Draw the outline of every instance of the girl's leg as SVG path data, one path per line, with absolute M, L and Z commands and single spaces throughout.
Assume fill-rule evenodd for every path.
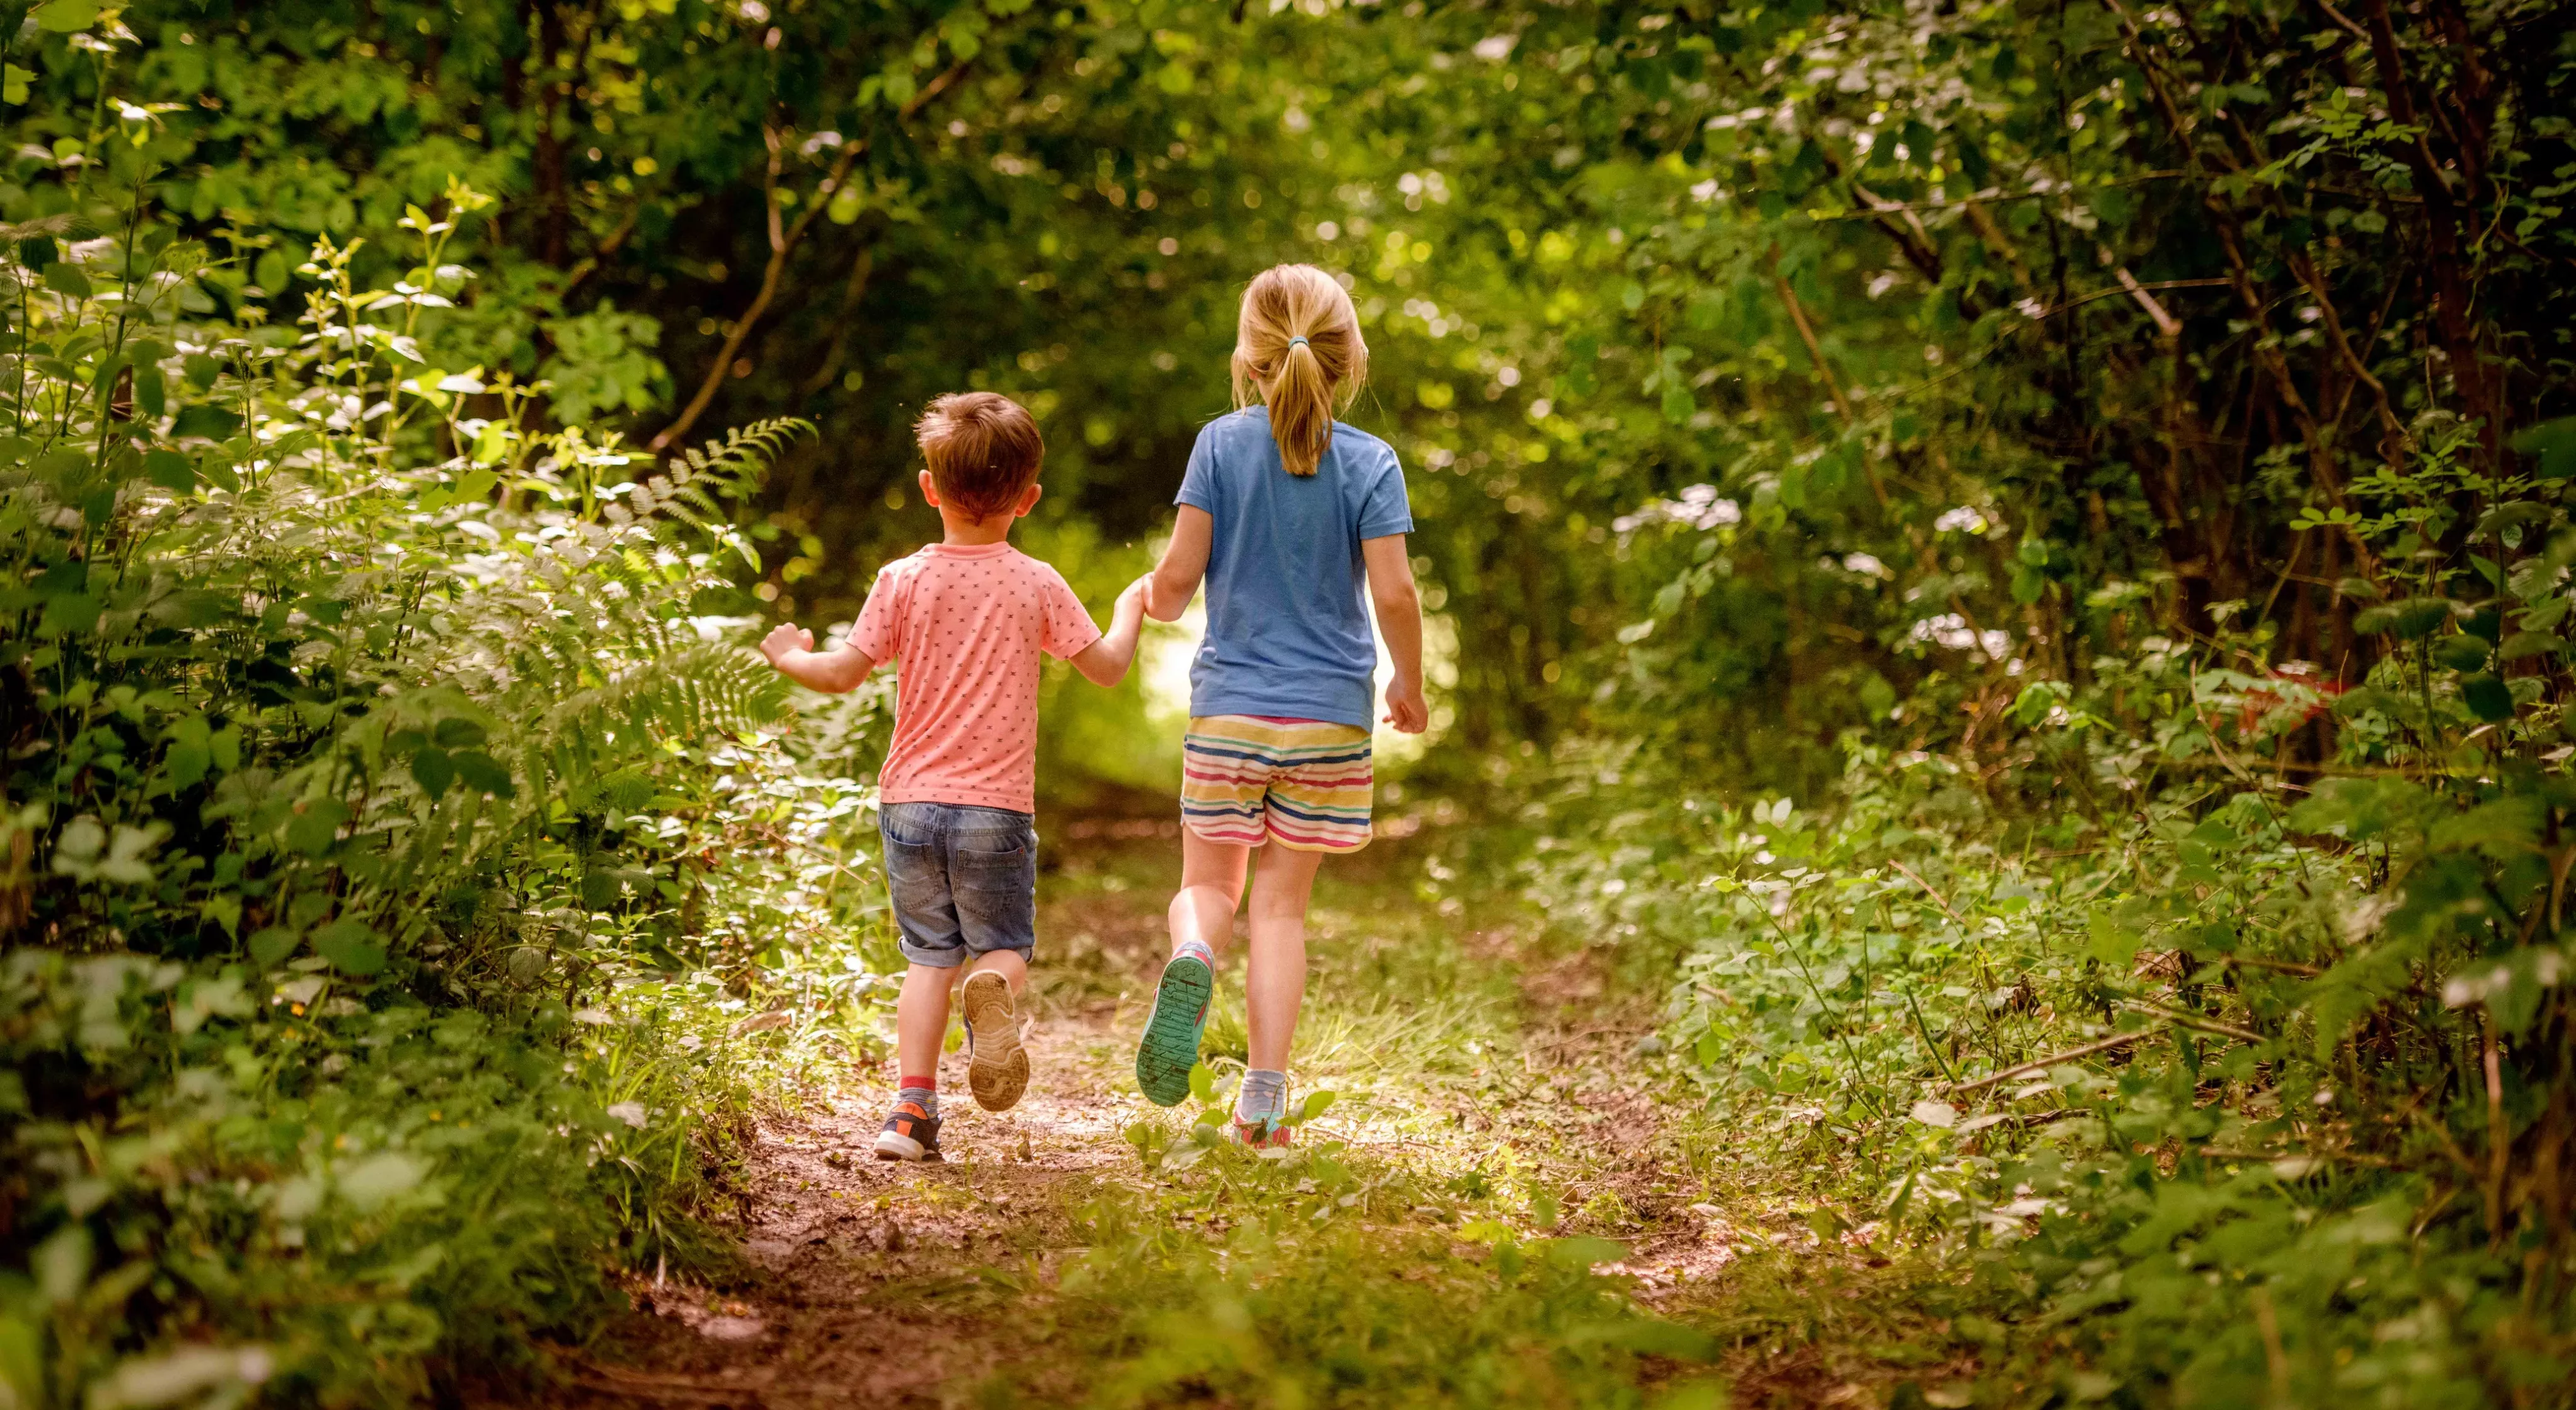
M 1156 986 L 1154 1002 L 1139 1044 L 1136 1068 L 1140 1091 L 1157 1105 L 1174 1106 L 1186 1097 L 1214 987 L 1215 951 L 1229 935 L 1244 879 L 1248 847 L 1211 841 L 1193 832 L 1184 831 L 1184 879 L 1169 908 L 1173 952 Z
M 1289 849 L 1274 843 L 1266 847 L 1251 880 L 1249 970 L 1246 988 L 1250 1069 L 1285 1072 L 1306 982 L 1305 933 L 1311 890 L 1324 853 Z
M 1192 940 L 1205 945 L 1212 952 L 1221 952 L 1231 935 L 1238 902 L 1242 895 L 1251 848 L 1244 845 L 1212 841 L 1185 827 L 1183 831 L 1183 879 L 1167 911 L 1172 946 L 1175 953 Z

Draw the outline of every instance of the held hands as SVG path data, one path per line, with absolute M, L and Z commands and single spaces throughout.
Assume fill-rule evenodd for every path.
M 782 623 L 765 636 L 758 646 L 759 651 L 774 666 L 778 666 L 785 655 L 793 651 L 811 652 L 815 644 L 810 630 Z
M 1149 603 L 1153 575 L 1149 572 L 1139 577 L 1122 590 L 1113 607 L 1113 621 L 1121 621 L 1144 616 Z
M 1386 691 L 1387 712 L 1383 718 L 1402 734 L 1419 734 L 1427 728 L 1428 713 L 1421 682 L 1400 676 L 1390 681 Z

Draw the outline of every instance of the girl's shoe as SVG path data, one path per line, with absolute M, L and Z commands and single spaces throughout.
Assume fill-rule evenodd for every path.
M 1163 972 L 1137 1054 L 1136 1071 L 1140 1089 L 1155 1104 L 1166 1107 L 1177 1105 L 1189 1095 L 1189 1076 L 1198 1059 L 1200 1041 L 1213 990 L 1213 970 L 1198 952 L 1185 952 L 1171 959 Z
M 1292 1145 L 1291 1128 L 1274 1119 L 1266 1118 L 1248 1121 L 1238 1116 L 1232 1122 L 1234 1139 L 1243 1146 L 1254 1149 L 1273 1148 L 1286 1149 Z
M 978 1103 L 988 1111 L 1008 1110 L 1022 1097 L 1028 1082 L 1030 1069 L 1009 984 L 1002 974 L 986 970 L 968 977 L 963 987 L 963 1009 L 970 1050 L 969 1087 Z
M 928 1114 L 916 1102 L 899 1102 L 888 1117 L 874 1143 L 874 1152 L 879 1160 L 945 1162 L 937 1143 L 941 1120 Z

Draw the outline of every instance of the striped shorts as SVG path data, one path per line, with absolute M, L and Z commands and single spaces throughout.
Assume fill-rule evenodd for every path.
M 1373 786 L 1370 731 L 1346 724 L 1233 715 L 1193 718 L 1184 740 L 1183 821 L 1193 832 L 1212 841 L 1255 846 L 1274 840 L 1293 851 L 1354 852 L 1370 841 Z

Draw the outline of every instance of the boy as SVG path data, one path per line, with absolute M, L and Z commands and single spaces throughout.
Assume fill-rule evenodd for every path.
M 1034 945 L 1034 762 L 1040 653 L 1070 659 L 1085 677 L 1104 688 L 1121 683 L 1136 652 L 1143 605 L 1142 579 L 1118 597 L 1109 632 L 1103 636 L 1057 571 L 1009 546 L 1008 531 L 1038 503 L 1043 441 L 1027 412 L 1004 396 L 981 392 L 945 395 L 932 402 L 915 429 L 928 468 L 919 477 L 923 495 L 942 517 L 944 539 L 882 569 L 845 643 L 817 653 L 811 632 L 782 623 L 759 646 L 776 669 L 809 688 L 838 694 L 856 688 L 880 661 L 899 660 L 896 726 L 881 777 L 880 812 L 885 867 L 908 968 L 897 1005 L 900 1090 L 873 1149 L 881 1160 L 940 1160 L 936 1066 L 949 1015 L 951 980 L 963 965 L 962 1001 L 970 1045 L 969 1086 L 981 1106 L 998 1112 L 1016 1104 L 1029 1079 L 1015 1005 Z

